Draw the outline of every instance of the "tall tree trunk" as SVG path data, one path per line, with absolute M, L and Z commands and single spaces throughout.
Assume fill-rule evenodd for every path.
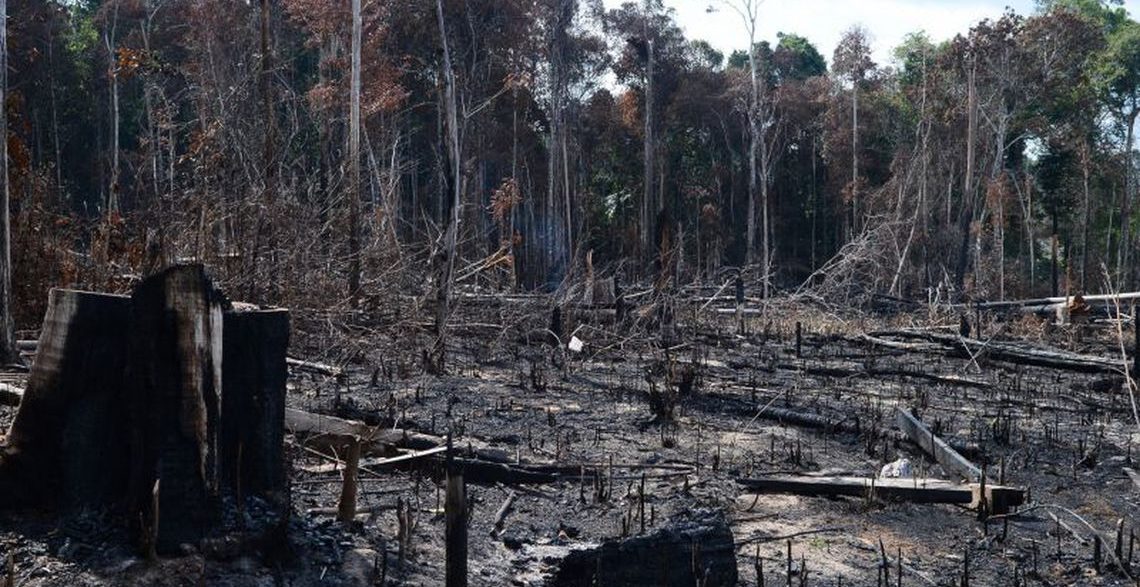
M 546 263 L 549 269 L 561 267 L 559 274 L 551 274 L 548 270 L 548 278 L 562 277 L 567 269 L 562 232 L 570 218 L 565 218 L 565 223 L 560 219 L 561 197 L 569 198 L 568 187 L 561 179 L 565 165 L 564 136 L 564 107 L 566 83 L 565 60 L 567 13 L 564 0 L 557 0 L 553 5 L 550 26 L 549 51 L 550 75 L 549 83 L 550 101 L 550 126 L 547 145 L 548 155 L 547 199 L 544 212 Z
M 118 77 L 117 70 L 116 39 L 117 19 L 119 4 L 119 0 L 114 0 L 111 23 L 104 28 L 104 42 L 108 57 L 108 74 L 110 83 L 111 145 L 110 144 L 112 158 L 110 184 L 106 204 L 106 212 L 110 214 L 118 212 L 119 208 L 120 173 L 119 152 L 120 134 L 120 119 Z
M 654 139 L 653 106 L 654 97 L 653 88 L 655 49 L 653 39 L 649 37 L 649 29 L 646 25 L 647 65 L 645 106 L 644 159 L 644 189 L 641 230 L 643 258 L 651 258 L 653 251 L 654 222 L 656 213 L 654 183 Z M 647 0 L 645 17 L 648 22 L 649 3 Z
M 49 27 L 48 50 L 49 89 L 50 93 L 53 137 L 56 189 L 58 194 L 63 195 L 62 168 L 62 157 L 60 143 L 58 108 L 58 101 L 56 85 L 56 69 L 54 57 L 54 44 L 55 40 L 54 27 Z
M 270 42 L 270 0 L 260 0 L 260 40 L 259 89 L 262 99 L 262 113 L 264 129 L 263 162 L 264 183 L 262 199 L 264 213 L 271 213 L 276 199 L 277 185 L 277 171 L 275 149 L 275 117 L 272 90 L 272 70 L 273 66 Z M 263 241 L 269 266 L 267 273 L 271 276 L 276 274 L 274 228 L 271 218 L 262 216 L 258 223 L 260 236 L 258 240 Z
M 755 56 L 754 38 L 750 38 L 749 63 L 751 80 L 748 115 L 749 133 L 749 184 L 746 236 L 746 264 L 753 264 L 755 257 L 756 213 L 758 190 L 758 152 L 760 139 L 759 110 L 759 90 L 758 69 Z
M 957 285 L 960 293 L 964 292 L 965 278 L 970 265 L 969 258 L 970 227 L 974 217 L 974 181 L 975 149 L 977 126 L 977 102 L 975 68 L 971 65 L 968 80 L 968 106 L 966 167 L 965 171 L 962 207 L 959 220 L 961 235 L 956 276 Z
M 1090 146 L 1086 138 L 1082 143 L 1081 155 L 1082 171 L 1083 204 L 1081 244 L 1082 254 L 1080 271 L 1081 275 L 1080 286 L 1081 291 L 1088 293 L 1088 285 L 1089 245 L 1089 238 L 1092 212 L 1091 205 L 1090 182 L 1090 173 L 1091 159 Z
M 771 230 L 769 213 L 770 209 L 770 197 L 769 181 L 771 170 L 770 152 L 765 131 L 761 131 L 760 195 L 761 215 L 761 246 L 763 279 L 762 294 L 765 299 L 769 298 L 771 283 L 771 246 L 770 242 Z
M 350 303 L 353 308 L 357 307 L 359 300 L 361 277 L 361 240 L 360 197 L 361 175 L 360 165 L 361 95 L 361 51 L 362 31 L 361 0 L 352 0 L 352 54 L 350 122 L 349 139 L 350 177 L 351 185 L 348 197 L 349 247 L 349 275 L 348 282 Z
M 852 212 L 852 239 L 861 229 L 858 184 L 859 175 L 858 168 L 858 79 L 853 79 L 852 96 L 852 182 L 851 186 Z
M 442 45 L 445 88 L 444 104 L 446 112 L 446 133 L 447 149 L 450 161 L 451 186 L 452 198 L 448 224 L 445 235 L 445 258 L 442 264 L 437 291 L 435 360 L 434 369 L 441 373 L 445 370 L 446 347 L 446 329 L 453 278 L 457 243 L 457 235 L 461 209 L 461 158 L 457 108 L 456 84 L 444 18 L 443 0 L 437 0 L 436 4 L 439 30 Z
M 0 181 L 3 185 L 0 195 L 0 361 L 9 362 L 17 358 L 14 335 L 13 317 L 11 311 L 11 229 L 9 205 L 10 195 L 7 138 L 8 134 L 7 121 L 7 0 L 0 0 Z
M 1131 267 L 1132 247 L 1131 225 L 1132 221 L 1132 201 L 1135 181 L 1132 157 L 1134 138 L 1134 127 L 1139 109 L 1135 109 L 1125 117 L 1126 123 L 1125 164 L 1125 178 L 1120 220 L 1121 224 L 1121 238 L 1119 244 L 1117 272 L 1121 287 L 1131 290 L 1132 282 L 1133 268 Z

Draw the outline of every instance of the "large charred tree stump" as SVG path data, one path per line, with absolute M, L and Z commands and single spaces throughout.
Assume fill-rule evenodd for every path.
M 250 513 L 268 529 L 281 528 L 288 512 L 287 468 L 283 449 L 286 358 L 290 318 L 286 310 L 261 310 L 244 305 L 232 306 L 211 284 L 201 265 L 177 265 L 143 281 L 129 297 L 53 289 L 27 391 L 0 453 L 0 507 L 68 505 L 75 508 L 113 506 L 124 514 L 142 539 L 164 553 L 228 531 L 234 503 L 239 513 L 250 504 L 258 511 Z

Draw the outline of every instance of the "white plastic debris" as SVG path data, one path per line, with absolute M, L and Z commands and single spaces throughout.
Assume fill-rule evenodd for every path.
M 913 468 L 911 463 L 908 459 L 902 458 L 882 466 L 880 477 L 885 478 L 909 478 L 913 477 Z
M 580 339 L 575 336 L 572 336 L 568 344 L 568 348 L 571 352 L 578 353 L 582 352 L 584 346 L 584 342 Z

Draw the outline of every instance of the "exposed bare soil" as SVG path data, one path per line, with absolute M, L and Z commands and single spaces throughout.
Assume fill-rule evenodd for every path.
M 566 313 L 567 330 L 587 342 L 582 354 L 519 340 L 548 319 L 541 300 L 461 305 L 448 377 L 423 375 L 419 358 L 430 341 L 427 332 L 352 331 L 352 343 L 331 351 L 309 339 L 295 341 L 306 359 L 333 361 L 354 354 L 344 381 L 298 371 L 289 378 L 290 407 L 437 435 L 452 433 L 457 450 L 468 444 L 497 449 L 519 462 L 579 466 L 581 473 L 547 484 L 468 484 L 471 585 L 539 585 L 569 550 L 654 530 L 703 509 L 725 513 L 737 543 L 740 584 L 755 585 L 758 555 L 769 585 L 786 585 L 789 536 L 795 584 L 827 585 L 878 585 L 885 552 L 893 585 L 901 562 L 903 585 L 959 585 L 968 559 L 969 579 L 975 585 L 1129 585 L 1112 556 L 1118 520 L 1123 519 L 1122 558 L 1131 561 L 1130 530 L 1138 517 L 1137 488 L 1122 469 L 1130 466 L 1137 426 L 1119 376 L 1075 373 L 976 358 L 970 360 L 870 346 L 857 335 L 880 328 L 918 327 L 957 332 L 957 316 L 897 315 L 861 319 L 788 304 L 747 320 L 746 334 L 738 334 L 734 316 L 689 308 L 678 312 L 676 334 L 664 342 L 650 329 L 587 321 L 587 313 Z M 442 585 L 444 576 L 442 496 L 437 466 L 362 471 L 358 523 L 344 528 L 331 517 L 341 486 L 339 471 L 312 472 L 330 461 L 293 439 L 291 553 L 245 553 L 228 560 L 210 560 L 191 547 L 185 556 L 151 563 L 137 557 L 106 512 L 71 514 L 6 513 L 0 520 L 0 552 L 14 553 L 16 585 L 356 585 L 361 573 L 381 576 L 390 585 Z M 889 434 L 898 405 L 915 409 L 946 438 L 979 447 L 968 456 L 1007 484 L 1028 487 L 1032 502 L 1017 515 L 980 522 L 976 513 L 962 507 L 746 493 L 734 479 L 780 473 L 872 476 L 896 458 L 909 458 L 922 477 L 949 478 L 913 445 Z M 1032 319 L 986 322 L 980 339 L 1011 340 L 1108 357 L 1121 355 L 1113 328 L 1102 325 L 1048 329 Z M 797 428 L 764 418 L 764 410 L 775 407 L 858 423 L 859 434 Z M 410 503 L 416 525 L 402 563 L 397 540 L 397 501 Z M 649 391 L 678 396 L 671 421 L 651 412 Z M 516 496 L 501 533 L 492 533 L 496 513 L 512 491 Z M 1104 541 L 1100 573 L 1094 570 L 1094 527 Z M 797 320 L 804 333 L 800 357 L 794 351 Z M 0 407 L 0 423 L 8 424 L 14 409 Z M 639 516 L 643 478 L 645 519 Z

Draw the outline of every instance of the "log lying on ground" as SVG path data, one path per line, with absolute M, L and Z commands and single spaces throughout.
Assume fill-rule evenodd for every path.
M 981 480 L 983 473 L 979 468 L 952 448 L 947 443 L 937 436 L 908 410 L 902 407 L 897 407 L 897 423 L 900 429 L 917 445 L 948 471 L 960 476 L 967 480 L 977 482 Z
M 819 414 L 770 406 L 762 409 L 747 401 L 748 406 L 739 410 L 740 415 L 812 429 L 835 433 L 860 435 L 865 432 L 857 420 L 832 418 Z M 951 439 L 947 444 L 960 453 L 977 454 L 981 449 L 976 445 Z M 906 433 L 892 429 L 877 430 L 878 434 L 898 442 L 909 442 L 913 440 Z M 705 396 L 736 403 L 745 403 L 741 398 L 720 393 L 710 392 Z
M 314 362 L 306 361 L 290 357 L 289 356 L 286 360 L 288 366 L 297 370 L 313 373 L 330 377 L 337 378 L 343 377 L 343 370 L 337 367 Z
M 820 497 L 842 496 L 928 504 L 933 503 L 961 504 L 977 508 L 981 502 L 983 491 L 981 484 L 960 484 L 943 480 L 931 480 L 883 478 L 877 479 L 858 477 L 816 477 L 779 475 L 748 479 L 738 479 L 737 483 L 749 491 L 756 493 L 784 493 Z M 990 512 L 1000 514 L 1024 503 L 1024 491 L 1018 488 L 985 484 L 984 495 Z
M 365 442 L 364 453 L 369 455 L 390 453 L 390 448 L 395 446 L 418 450 L 422 450 L 442 446 L 445 442 L 445 438 L 401 429 L 388 429 L 376 426 L 372 426 L 360 421 L 347 419 L 290 408 L 285 408 L 284 413 L 285 428 L 292 433 L 332 437 L 332 442 L 337 442 L 339 437 L 358 437 Z
M 863 339 L 876 345 L 920 352 L 938 352 L 952 356 L 967 358 L 974 356 L 984 356 L 990 359 L 1013 363 L 1080 372 L 1095 372 L 1122 373 L 1124 366 L 1120 359 L 1079 354 L 1055 349 L 1045 349 L 1007 342 L 978 340 L 949 334 L 930 331 L 899 330 L 870 333 Z M 888 339 L 895 338 L 926 341 L 931 344 L 909 345 Z
M 1018 309 L 1033 309 L 1069 303 L 1074 297 L 1054 297 L 1020 300 L 975 303 L 958 305 L 959 309 L 973 309 L 994 310 L 1020 308 Z M 1097 305 L 1110 305 L 1114 306 L 1118 301 L 1122 307 L 1127 306 L 1131 301 L 1140 300 L 1140 292 L 1126 292 L 1128 293 L 1081 296 L 1084 302 Z
M 691 519 L 678 521 L 654 533 L 618 541 L 609 541 L 595 548 L 573 551 L 562 561 L 547 583 L 550 587 L 627 586 L 655 585 L 665 587 L 689 587 L 696 585 L 716 587 L 737 585 L 738 579 L 734 537 L 721 513 L 696 512 Z

